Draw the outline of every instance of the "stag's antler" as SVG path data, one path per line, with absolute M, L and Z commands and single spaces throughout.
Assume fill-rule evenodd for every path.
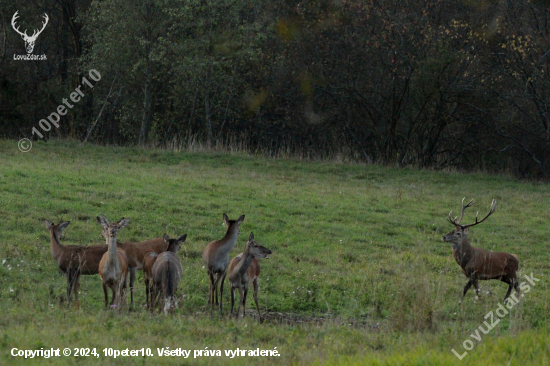
M 479 210 L 476 214 L 476 218 L 474 223 L 466 225 L 461 225 L 461 222 L 463 218 L 465 209 L 472 206 L 474 201 L 472 199 L 468 204 L 464 205 L 464 199 L 463 197 L 462 204 L 462 209 L 461 216 L 459 220 L 457 220 L 455 216 L 454 219 L 451 214 L 452 212 L 449 214 L 448 221 L 452 224 L 463 229 L 474 226 L 481 223 L 482 222 L 488 218 L 491 214 L 495 212 L 496 208 L 496 200 L 492 199 L 491 207 L 489 212 L 483 219 L 479 220 L 478 219 Z
M 450 223 L 456 226 L 461 226 L 460 224 L 462 220 L 464 215 L 465 209 L 470 207 L 474 204 L 474 200 L 473 199 L 470 201 L 465 205 L 464 204 L 465 196 L 462 200 L 462 207 L 460 219 L 457 220 L 455 215 L 454 219 L 452 216 L 452 211 L 449 213 L 448 220 Z

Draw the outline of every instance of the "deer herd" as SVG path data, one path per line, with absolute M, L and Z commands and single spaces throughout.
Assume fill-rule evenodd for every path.
M 105 245 L 80 246 L 72 245 L 62 245 L 60 239 L 62 230 L 68 227 L 70 221 L 62 222 L 56 225 L 46 220 L 45 224 L 50 233 L 51 252 L 59 268 L 67 276 L 67 306 L 71 306 L 71 292 L 78 302 L 79 276 L 100 274 L 104 294 L 105 308 L 119 308 L 126 303 L 126 291 L 129 281 L 131 305 L 134 304 L 134 290 L 136 270 L 143 270 L 145 286 L 147 306 L 151 312 L 158 306 L 160 296 L 164 298 L 164 315 L 177 305 L 175 294 L 183 272 L 182 265 L 177 253 L 180 245 L 186 241 L 187 233 L 174 240 L 165 233 L 163 237 L 139 242 L 120 243 L 117 239 L 118 231 L 129 224 L 129 218 L 123 218 L 113 224 L 102 213 L 97 219 L 102 228 L 101 235 L 106 241 Z M 263 322 L 258 303 L 260 265 L 258 259 L 268 258 L 272 252 L 255 241 L 253 232 L 249 237 L 243 252 L 229 260 L 230 253 L 236 244 L 245 215 L 241 215 L 237 220 L 230 220 L 224 212 L 223 219 L 227 229 L 225 236 L 206 245 L 202 257 L 209 279 L 208 306 L 219 306 L 219 311 L 223 312 L 223 290 L 225 278 L 228 277 L 231 296 L 231 315 L 234 310 L 235 290 L 239 290 L 240 300 L 236 313 L 238 319 L 242 305 L 244 317 L 249 284 L 253 284 L 253 294 L 260 321 Z M 473 200 L 465 204 L 463 198 L 460 218 L 454 217 L 449 213 L 448 220 L 455 228 L 441 239 L 451 244 L 454 258 L 468 279 L 462 295 L 463 299 L 472 284 L 479 296 L 479 280 L 497 279 L 510 285 L 503 301 L 506 302 L 512 290 L 520 291 L 516 273 L 519 261 L 517 255 L 500 252 L 493 252 L 471 246 L 468 240 L 468 229 L 485 221 L 496 210 L 496 200 L 492 202 L 490 210 L 486 216 L 479 221 L 476 214 L 475 222 L 467 225 L 461 223 L 466 209 L 473 205 Z M 109 303 L 109 288 L 112 295 Z

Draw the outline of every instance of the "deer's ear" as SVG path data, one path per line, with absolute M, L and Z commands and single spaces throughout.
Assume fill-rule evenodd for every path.
M 254 240 L 254 236 L 253 232 L 251 232 L 249 237 L 249 241 L 253 241 Z
M 46 227 L 47 227 L 48 230 L 50 230 L 52 225 L 52 223 L 47 220 L 44 221 Z
M 124 217 L 118 221 L 117 224 L 119 228 L 122 228 L 128 225 L 129 223 L 129 218 L 124 218 Z
M 66 228 L 70 223 L 70 221 L 65 221 L 67 222 L 60 223 L 58 226 L 58 230 L 62 230 Z
M 224 213 L 223 214 L 223 219 L 226 224 L 230 223 L 229 222 L 229 219 L 227 215 Z
M 244 214 L 242 215 L 237 219 L 237 223 L 239 224 L 244 221 L 245 216 Z
M 187 238 L 187 234 L 185 234 L 183 235 L 177 239 L 178 244 L 180 243 L 185 242 L 186 238 Z
M 163 238 L 164 242 L 168 244 L 169 244 L 170 240 L 169 236 L 165 233 L 164 232 Z
M 108 228 L 109 223 L 105 216 L 101 215 L 102 216 L 97 216 L 97 220 L 100 225 L 104 228 Z

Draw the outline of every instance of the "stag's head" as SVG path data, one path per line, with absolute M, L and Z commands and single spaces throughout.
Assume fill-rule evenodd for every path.
M 23 32 L 19 31 L 19 28 L 16 24 L 16 20 L 19 16 L 18 15 L 18 11 L 16 11 L 12 18 L 11 24 L 14 30 L 19 34 L 20 34 L 25 43 L 25 47 L 28 54 L 32 53 L 34 48 L 37 37 L 40 35 L 45 28 L 49 20 L 48 14 L 44 14 L 44 23 L 43 21 L 42 29 L 38 30 L 34 30 L 32 36 L 27 35 L 27 29 Z
M 465 209 L 471 207 L 475 201 L 472 200 L 465 205 L 464 204 L 464 197 L 462 201 L 462 206 L 461 215 L 459 219 L 452 216 L 452 210 L 449 214 L 447 220 L 456 227 L 456 228 L 441 238 L 445 242 L 449 242 L 452 246 L 455 249 L 461 246 L 464 240 L 467 240 L 468 236 L 469 228 L 478 224 L 479 224 L 489 217 L 496 209 L 496 201 L 494 200 L 492 201 L 491 208 L 488 214 L 482 219 L 478 221 L 478 217 L 479 211 L 476 215 L 476 219 L 474 223 L 466 225 L 462 225 L 461 222 L 463 218 Z

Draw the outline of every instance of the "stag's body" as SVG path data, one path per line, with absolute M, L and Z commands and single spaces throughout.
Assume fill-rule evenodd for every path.
M 203 261 L 208 271 L 209 279 L 209 295 L 208 304 L 214 305 L 218 303 L 218 293 L 217 288 L 220 283 L 219 311 L 223 310 L 222 302 L 223 289 L 223 285 L 226 275 L 229 262 L 229 254 L 237 241 L 237 237 L 240 232 L 239 227 L 246 215 L 242 215 L 236 220 L 229 220 L 225 212 L 222 217 L 227 226 L 227 230 L 225 236 L 220 240 L 215 240 L 207 245 L 203 252 Z
M 257 244 L 254 240 L 253 232 L 251 233 L 244 252 L 233 258 L 228 268 L 231 296 L 231 314 L 233 314 L 234 303 L 235 299 L 235 289 L 238 289 L 241 298 L 236 315 L 238 319 L 241 303 L 243 307 L 243 318 L 245 314 L 246 299 L 250 283 L 253 283 L 254 293 L 254 299 L 257 309 L 260 322 L 263 322 L 258 303 L 259 278 L 260 274 L 260 266 L 258 258 L 268 258 L 272 251 Z
M 175 293 L 182 274 L 182 267 L 179 259 L 177 255 L 177 251 L 180 247 L 180 243 L 184 242 L 187 236 L 186 234 L 177 239 L 171 239 L 164 233 L 164 240 L 168 246 L 168 250 L 158 255 L 154 261 L 151 272 L 152 276 L 151 308 L 152 311 L 155 306 L 156 297 L 162 292 L 165 299 L 164 312 L 167 316 L 168 311 L 175 302 Z
M 117 247 L 121 249 L 126 253 L 128 261 L 129 281 L 131 300 L 131 305 L 133 305 L 133 294 L 136 274 L 136 270 L 140 270 L 143 269 L 145 257 L 149 252 L 161 253 L 166 251 L 167 246 L 162 238 L 157 238 L 155 239 L 148 240 L 141 242 L 130 242 L 122 243 L 117 241 Z M 106 239 L 105 229 L 100 233 Z
M 476 225 L 482 222 L 494 212 L 496 208 L 496 202 L 493 201 L 490 212 L 480 221 L 476 220 L 475 224 L 465 225 L 460 224 L 464 214 L 464 210 L 472 205 L 474 201 L 470 201 L 467 205 L 463 205 L 461 217 L 459 220 L 449 217 L 449 221 L 455 226 L 455 230 L 442 237 L 443 241 L 451 243 L 455 260 L 462 269 L 463 273 L 469 280 L 463 291 L 463 298 L 471 286 L 473 285 L 479 297 L 479 288 L 478 281 L 496 279 L 506 283 L 510 285 L 504 299 L 505 303 L 514 287 L 519 295 L 519 286 L 516 273 L 518 269 L 519 261 L 517 256 L 503 252 L 493 252 L 480 248 L 472 247 L 468 239 L 468 227 Z
M 74 288 L 75 300 L 78 302 L 79 275 L 93 275 L 98 273 L 98 268 L 100 260 L 107 250 L 107 245 L 85 246 L 79 246 L 71 245 L 63 246 L 60 242 L 59 238 L 62 230 L 66 228 L 71 223 L 68 221 L 55 225 L 46 220 L 45 222 L 46 226 L 50 232 L 51 248 L 51 252 L 53 257 L 56 261 L 60 270 L 67 275 L 67 306 L 70 306 L 71 297 L 71 293 Z
M 128 259 L 126 253 L 121 249 L 117 248 L 117 242 L 116 238 L 119 229 L 127 225 L 130 220 L 123 218 L 116 223 L 110 223 L 105 216 L 101 215 L 101 218 L 97 217 L 98 222 L 102 225 L 106 232 L 108 251 L 103 256 L 99 265 L 99 273 L 102 280 L 106 309 L 108 305 L 108 288 L 112 289 L 112 299 L 110 305 L 116 308 L 122 304 L 127 283 L 128 265 Z

